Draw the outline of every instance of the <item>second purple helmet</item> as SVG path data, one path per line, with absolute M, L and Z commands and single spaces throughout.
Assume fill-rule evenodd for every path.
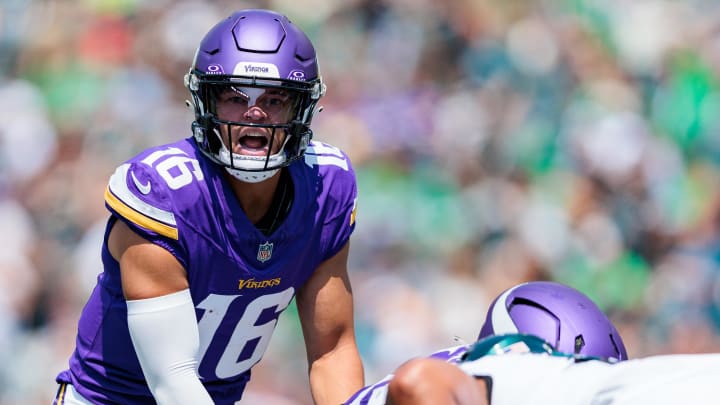
M 599 357 L 607 359 L 624 360 L 628 358 L 624 344 L 615 326 L 591 299 L 582 293 L 561 283 L 544 281 L 535 281 L 517 285 L 505 291 L 493 301 L 489 309 L 478 339 L 500 334 L 513 333 L 531 334 L 542 338 L 554 346 L 559 352 Z

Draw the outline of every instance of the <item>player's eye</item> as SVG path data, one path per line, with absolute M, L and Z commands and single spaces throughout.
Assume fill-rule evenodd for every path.
M 221 91 L 218 98 L 219 102 L 240 103 L 246 103 L 249 99 L 248 95 L 236 88 L 232 87 L 230 88 L 226 88 Z
M 242 105 L 246 105 L 248 101 L 249 100 L 245 97 L 237 96 L 229 96 L 225 101 L 225 102 L 233 104 Z
M 264 109 L 269 112 L 277 112 L 282 110 L 288 103 L 288 97 L 280 95 L 269 95 L 265 97 L 262 97 L 259 101 L 260 106 Z

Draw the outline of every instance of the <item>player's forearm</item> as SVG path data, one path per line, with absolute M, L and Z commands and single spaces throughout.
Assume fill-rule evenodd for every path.
M 362 362 L 356 344 L 348 344 L 316 360 L 310 364 L 309 376 L 312 395 L 316 405 L 337 405 L 343 403 L 364 386 L 364 374 Z
M 196 356 L 199 346 L 199 337 L 193 303 L 188 289 L 176 293 L 154 298 L 128 301 L 128 325 L 133 344 L 148 385 L 158 404 L 213 404 L 212 399 L 200 381 L 196 372 L 197 364 Z

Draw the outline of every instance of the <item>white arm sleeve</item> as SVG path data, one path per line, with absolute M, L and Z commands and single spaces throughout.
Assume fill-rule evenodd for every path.
M 129 332 L 142 369 L 149 387 L 157 403 L 161 405 L 168 404 L 213 404 L 211 397 L 200 381 L 196 370 L 198 365 L 197 352 L 199 348 L 199 334 L 194 307 L 189 290 L 186 289 L 175 293 L 153 298 L 127 301 Z

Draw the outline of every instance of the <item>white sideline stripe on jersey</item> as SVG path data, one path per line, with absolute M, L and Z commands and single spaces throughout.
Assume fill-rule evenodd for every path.
M 491 317 L 494 334 L 518 333 L 519 331 L 511 318 L 506 306 L 507 297 L 517 288 L 521 286 L 519 285 L 508 290 L 498 298 L 492 312 Z
M 118 199 L 131 208 L 144 215 L 156 220 L 172 226 L 176 226 L 176 221 L 173 213 L 155 207 L 143 201 L 132 193 L 128 187 L 126 181 L 130 164 L 124 164 L 119 166 L 111 177 L 109 183 L 109 189 Z
M 59 404 L 64 405 L 93 405 L 93 403 L 88 400 L 75 390 L 73 385 L 69 384 L 66 384 L 65 389 L 63 395 Z

